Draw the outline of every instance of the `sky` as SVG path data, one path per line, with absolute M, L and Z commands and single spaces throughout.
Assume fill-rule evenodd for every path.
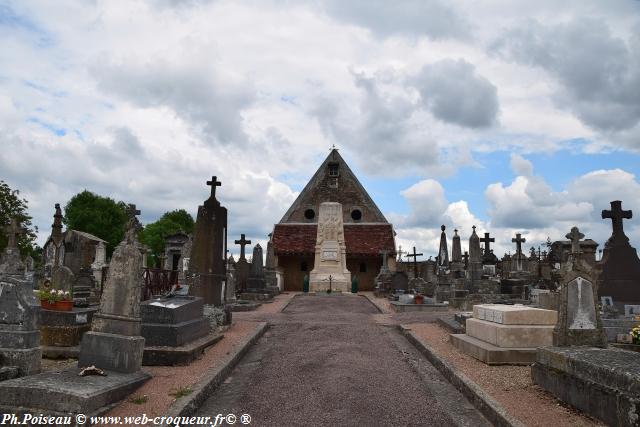
M 229 212 L 230 241 L 243 233 L 254 242 L 262 243 L 335 144 L 396 231 L 396 242 L 405 249 L 415 246 L 427 256 L 437 254 L 441 223 L 447 227 L 448 238 L 458 228 L 465 250 L 472 225 L 496 237 L 495 253 L 514 252 L 513 235 L 523 233 L 526 248 L 562 238 L 575 224 L 588 237 L 603 245 L 611 232 L 610 220 L 601 220 L 601 211 L 616 199 L 636 215 L 624 225 L 633 246 L 640 246 L 640 0 L 513 1 L 381 0 L 290 0 L 0 1 L 0 178 L 26 198 L 42 245 L 49 234 L 55 203 L 62 204 L 84 189 L 138 206 L 143 224 L 155 221 L 166 211 L 183 208 L 194 215 L 210 192 L 205 182 L 215 174 L 222 183 L 216 195 Z M 240 250 L 230 242 L 233 254 Z

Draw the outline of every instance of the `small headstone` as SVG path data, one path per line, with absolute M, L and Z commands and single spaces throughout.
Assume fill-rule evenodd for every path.
M 67 291 L 72 293 L 73 288 L 76 278 L 72 271 L 68 267 L 64 266 L 59 266 L 54 268 L 52 272 L 51 283 L 51 287 L 54 289 Z
M 563 267 L 561 273 L 561 293 L 559 309 L 559 319 L 553 333 L 553 346 L 580 346 L 584 345 L 607 348 L 607 340 L 602 325 L 599 313 L 595 306 L 596 292 L 594 288 L 593 267 L 581 258 L 579 241 L 585 236 L 574 226 L 570 232 L 565 236 L 572 241 L 572 252 L 568 262 Z
M 394 292 L 402 290 L 403 291 L 408 291 L 408 282 L 409 282 L 407 274 L 403 272 L 394 272 L 392 279 L 392 288 Z
M 625 317 L 631 318 L 640 315 L 640 305 L 626 305 L 624 306 L 625 312 Z

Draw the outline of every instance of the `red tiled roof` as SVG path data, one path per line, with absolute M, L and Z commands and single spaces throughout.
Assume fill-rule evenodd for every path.
M 377 256 L 381 250 L 389 250 L 393 255 L 395 251 L 393 229 L 391 224 L 344 224 L 346 249 L 348 255 L 358 255 Z M 275 255 L 311 254 L 315 254 L 315 247 L 317 231 L 317 224 L 275 224 L 272 240 Z

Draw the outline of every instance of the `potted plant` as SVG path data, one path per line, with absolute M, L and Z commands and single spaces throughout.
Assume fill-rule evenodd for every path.
M 424 298 L 422 294 L 418 293 L 417 292 L 414 296 L 414 303 L 417 304 L 423 304 L 423 302 Z
M 71 311 L 73 307 L 73 300 L 69 291 L 50 289 L 44 289 L 36 291 L 36 294 L 40 300 L 42 309 L 60 311 Z

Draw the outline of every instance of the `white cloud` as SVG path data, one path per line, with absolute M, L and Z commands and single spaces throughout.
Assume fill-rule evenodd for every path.
M 514 174 L 518 175 L 529 176 L 533 175 L 533 166 L 531 162 L 518 154 L 512 153 L 510 159 L 510 166 Z

